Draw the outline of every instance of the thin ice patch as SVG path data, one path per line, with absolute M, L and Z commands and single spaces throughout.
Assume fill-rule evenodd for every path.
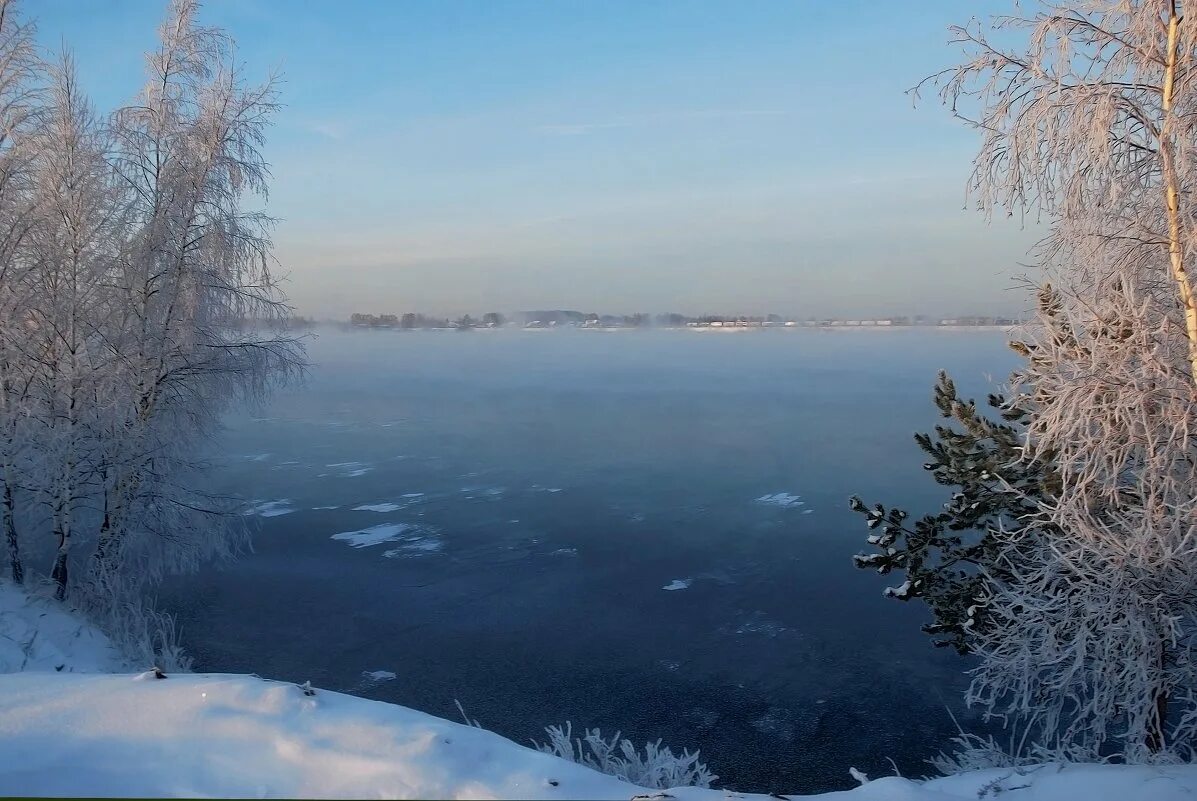
M 484 487 L 471 486 L 461 488 L 459 491 L 466 494 L 468 500 L 497 500 L 501 499 L 506 491 L 506 487 Z
M 667 591 L 674 591 L 687 589 L 691 586 L 693 579 L 674 579 L 668 584 L 663 586 L 661 589 Z
M 410 507 L 419 503 L 424 496 L 424 493 L 408 493 L 401 496 L 399 502 L 387 501 L 360 505 L 353 508 L 354 511 L 365 511 L 383 513 L 387 513 L 396 511 Z
M 388 558 L 418 557 L 438 553 L 443 550 L 444 540 L 434 536 L 418 536 L 409 538 L 402 544 L 395 548 L 387 550 L 383 555 Z
M 387 502 L 375 504 L 366 504 L 354 507 L 353 511 L 365 511 L 382 513 L 386 513 L 396 511 L 402 509 L 403 505 Z
M 367 547 L 397 540 L 401 538 L 410 531 L 416 530 L 420 527 L 405 523 L 384 523 L 359 530 L 343 532 L 332 535 L 331 539 L 347 542 L 351 547 L 358 548 Z
M 762 611 L 758 610 L 746 615 L 741 614 L 737 623 L 733 627 L 724 627 L 721 631 L 726 634 L 739 635 L 759 635 L 772 639 L 786 634 L 791 630 L 778 621 L 770 618 Z
M 255 501 L 242 513 L 247 516 L 272 517 L 289 514 L 297 511 L 290 499 L 280 499 L 268 501 Z
M 784 508 L 792 508 L 805 505 L 798 495 L 794 495 L 786 492 L 780 492 L 772 494 L 766 494 L 755 499 L 756 503 Z
M 372 471 L 373 467 L 366 463 L 355 461 L 347 461 L 349 462 L 329 463 L 324 466 L 335 469 L 338 476 L 348 478 L 361 476 Z

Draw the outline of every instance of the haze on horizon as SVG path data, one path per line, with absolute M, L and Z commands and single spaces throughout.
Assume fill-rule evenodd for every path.
M 609 312 L 662 311 L 845 315 L 1016 313 L 1029 305 L 1016 282 L 1037 232 L 1005 218 L 988 223 L 965 204 L 964 187 L 977 137 L 928 96 L 915 108 L 904 90 L 954 61 L 946 26 L 1010 6 L 988 0 L 965 9 L 949 0 L 902 4 L 846 0 L 832 4 L 760 0 L 751 4 L 689 0 L 620 3 L 453 0 L 349 0 L 340 4 L 207 0 L 203 20 L 234 31 L 250 78 L 281 71 L 283 105 L 265 148 L 275 176 L 267 211 L 281 220 L 274 239 L 297 313 L 319 317 L 414 310 L 448 315 L 536 308 L 573 308 Z M 161 0 L 41 0 L 26 7 L 48 48 L 70 41 L 85 88 L 103 111 L 129 100 L 112 89 L 138 84 L 145 52 L 164 10 Z

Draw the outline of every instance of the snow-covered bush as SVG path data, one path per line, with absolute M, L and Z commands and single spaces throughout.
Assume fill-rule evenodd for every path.
M 123 655 L 138 667 L 147 669 L 154 665 L 168 672 L 190 672 L 193 660 L 183 650 L 174 617 L 155 609 L 152 604 L 138 597 L 134 597 L 124 603 L 112 604 L 92 610 L 91 616 Z
M 1087 748 L 1075 745 L 1046 746 L 1031 738 L 1039 729 L 1031 724 L 1009 731 L 1008 742 L 1004 743 L 992 735 L 983 736 L 961 730 L 951 741 L 952 747 L 927 760 L 937 773 L 947 776 L 992 769 L 1019 769 L 1048 764 L 1105 763 L 1110 759 L 1096 756 Z M 1166 763 L 1174 760 L 1155 760 Z
M 622 733 L 616 732 L 609 740 L 602 737 L 599 728 L 586 730 L 583 738 L 573 739 L 571 723 L 567 721 L 564 726 L 550 726 L 546 728 L 549 738 L 548 743 L 534 743 L 538 750 L 594 769 L 603 773 L 617 777 L 639 786 L 660 789 L 685 786 L 708 787 L 719 777 L 712 774 L 704 763 L 699 762 L 699 753 L 686 750 L 677 755 L 668 747 L 662 747 L 660 740 L 646 743 L 642 755 L 629 739 L 620 739 Z

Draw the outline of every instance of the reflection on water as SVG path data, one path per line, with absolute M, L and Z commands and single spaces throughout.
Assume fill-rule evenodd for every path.
M 314 368 L 308 384 L 230 422 L 215 482 L 252 500 L 246 511 L 262 524 L 252 553 L 231 565 L 175 581 L 161 597 L 179 618 L 199 670 L 254 672 L 379 698 L 456 719 L 455 699 L 485 726 L 523 743 L 563 720 L 701 751 L 726 788 L 813 791 L 852 786 L 849 765 L 879 776 L 891 771 L 886 755 L 913 776 L 956 729 L 944 707 L 959 711 L 963 660 L 931 647 L 918 629 L 924 610 L 881 598 L 885 579 L 850 566 L 865 531 L 845 503 L 851 493 L 928 512 L 942 500 L 909 436 L 938 422 L 929 396 L 936 369 L 948 368 L 964 391 L 981 396 L 1015 364 L 1000 332 L 909 330 L 865 332 L 769 331 L 733 337 L 658 330 L 609 335 L 596 332 L 324 332 L 310 347 Z

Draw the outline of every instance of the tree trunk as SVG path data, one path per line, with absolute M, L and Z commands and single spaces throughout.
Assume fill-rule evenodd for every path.
M 11 571 L 11 578 L 14 583 L 19 585 L 23 584 L 24 573 L 19 548 L 19 542 L 15 519 L 15 505 L 12 492 L 11 485 L 6 482 L 4 486 L 4 493 L 2 506 L 4 532 L 7 545 Z
M 116 545 L 116 536 L 112 513 L 106 509 L 99 531 L 95 550 L 92 555 L 88 581 L 93 590 L 102 594 L 106 593 L 110 584 L 110 574 L 113 569 L 111 558 Z
M 137 490 L 140 483 L 136 474 L 132 479 L 126 482 L 118 480 L 113 490 L 105 492 L 103 519 L 98 533 L 96 547 L 92 557 L 90 581 L 98 585 L 99 589 L 107 590 L 111 576 L 118 568 L 120 564 L 112 562 L 119 556 L 122 520 L 128 507 L 128 500 Z
M 1176 68 L 1178 56 L 1179 29 L 1181 19 L 1173 3 L 1169 18 L 1165 68 L 1162 91 L 1162 106 L 1164 117 L 1160 132 L 1160 153 L 1162 161 L 1169 232 L 1169 253 L 1172 276 L 1176 284 L 1184 311 L 1186 332 L 1188 340 L 1191 377 L 1197 383 L 1197 303 L 1185 267 L 1179 204 L 1179 189 L 1171 137 Z
M 1152 714 L 1148 721 L 1148 730 L 1145 743 L 1151 753 L 1158 753 L 1166 747 L 1165 732 L 1170 696 L 1169 692 L 1161 677 L 1161 684 L 1156 691 L 1154 699 Z M 1161 641 L 1158 666 L 1159 671 L 1163 674 L 1169 666 L 1169 654 L 1166 645 Z
M 69 533 L 61 526 L 57 532 L 59 540 L 59 546 L 51 573 L 51 579 L 56 583 L 55 598 L 61 601 L 66 598 L 69 578 L 68 573 L 68 562 L 70 539 Z
M 54 594 L 56 599 L 61 601 L 65 600 L 67 593 L 68 579 L 69 581 L 68 570 L 67 553 L 60 550 L 57 555 L 52 569 L 51 576 L 56 585 Z
M 1163 750 L 1166 745 L 1164 730 L 1169 702 L 1169 694 L 1161 690 L 1155 696 L 1155 717 L 1150 726 L 1146 740 L 1147 747 L 1153 753 L 1157 753 Z

